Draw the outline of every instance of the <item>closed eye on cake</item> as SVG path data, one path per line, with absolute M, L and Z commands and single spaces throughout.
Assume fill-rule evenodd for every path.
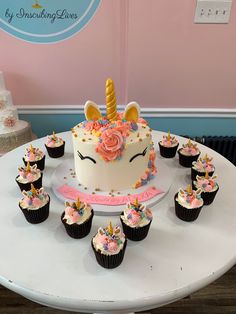
M 90 160 L 95 164 L 96 164 L 96 162 L 92 157 L 88 156 L 84 156 L 78 151 L 77 150 L 78 156 L 79 156 L 81 160 L 89 159 Z
M 135 158 L 139 156 L 143 156 L 144 157 L 145 156 L 147 151 L 147 146 L 142 153 L 139 153 L 133 156 L 129 161 L 130 162 L 132 162 Z

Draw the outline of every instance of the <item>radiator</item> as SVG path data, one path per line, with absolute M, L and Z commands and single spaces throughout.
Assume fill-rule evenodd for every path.
M 201 137 L 190 137 L 193 140 L 207 146 L 216 151 L 222 155 L 230 161 L 236 166 L 236 136 L 203 136 Z M 189 138 L 188 136 L 185 135 L 183 136 Z

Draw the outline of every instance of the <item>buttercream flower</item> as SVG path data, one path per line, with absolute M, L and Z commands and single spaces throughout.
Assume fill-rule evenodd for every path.
M 100 141 L 97 146 L 96 148 L 96 152 L 100 154 L 105 161 L 108 162 L 114 160 L 118 157 L 121 156 L 122 151 L 124 148 L 124 141 L 121 132 L 120 132 L 114 128 L 110 128 L 102 132 L 100 139 Z
M 108 250 L 111 252 L 116 252 L 118 248 L 118 246 L 117 241 L 112 241 L 108 243 Z
M 122 136 L 124 137 L 128 137 L 130 133 L 130 130 L 131 126 L 129 122 L 127 122 L 125 123 L 120 120 L 116 122 L 116 127 L 115 129 L 120 132 L 121 132 Z

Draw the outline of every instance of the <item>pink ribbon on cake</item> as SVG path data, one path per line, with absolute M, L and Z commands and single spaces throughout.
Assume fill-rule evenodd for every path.
M 159 194 L 165 193 L 153 186 L 148 188 L 144 191 L 138 194 L 134 194 L 123 196 L 107 196 L 95 194 L 87 194 L 67 185 L 68 184 L 65 184 L 60 187 L 56 190 L 65 198 L 67 199 L 76 200 L 79 196 L 80 200 L 80 201 L 91 204 L 112 205 L 114 206 L 119 205 L 125 204 L 137 198 L 139 202 L 144 202 L 150 199 Z

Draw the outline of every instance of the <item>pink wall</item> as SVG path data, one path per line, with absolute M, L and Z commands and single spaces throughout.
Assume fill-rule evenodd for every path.
M 100 7 L 91 21 L 80 33 L 68 40 L 57 44 L 38 45 L 25 42 L 17 39 L 0 30 L 0 70 L 4 71 L 8 89 L 12 91 L 15 104 L 20 105 L 67 105 L 83 104 L 88 98 L 100 103 L 104 103 L 104 85 L 106 77 L 111 77 L 115 80 L 118 102 L 122 103 L 135 99 L 143 106 L 150 107 L 154 106 L 163 107 L 211 107 L 236 108 L 236 9 L 233 4 L 230 23 L 225 25 L 201 25 L 193 23 L 195 7 L 195 0 L 148 0 L 118 0 L 114 1 L 103 0 Z

